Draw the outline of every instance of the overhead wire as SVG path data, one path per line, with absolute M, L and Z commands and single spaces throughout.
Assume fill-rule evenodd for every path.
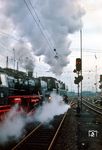
M 11 51 L 11 49 L 9 49 L 6 47 L 5 46 L 0 40 L 0 46 L 5 49 Z
M 0 31 L 0 36 L 6 36 L 7 38 L 11 38 L 17 41 L 18 41 L 22 42 L 21 41 L 25 42 L 27 41 L 23 41 L 25 40 L 20 38 L 21 39 L 19 39 L 12 35 L 2 31 Z M 83 53 L 87 52 L 90 53 L 96 54 L 97 53 L 102 53 L 101 49 L 100 51 L 97 51 L 97 49 L 86 49 L 84 50 L 83 48 Z M 5 47 L 5 49 L 11 50 L 6 47 L 5 46 L 3 43 L 1 43 L 1 40 L 0 43 Z M 72 48 L 70 49 L 76 50 L 79 48 Z M 88 54 L 86 55 L 84 56 L 93 56 Z M 73 57 L 74 57 L 74 55 L 70 56 Z M 55 53 L 56 55 L 56 52 Z
M 28 0 L 30 5 L 31 5 L 32 8 L 35 14 L 36 18 L 37 18 L 39 23 L 44 31 L 45 29 L 45 28 L 41 21 L 35 8 L 31 1 L 32 0 Z M 54 46 L 55 48 L 53 40 L 51 38 L 47 40 L 49 40 L 49 43 L 50 41 L 53 45 L 53 48 Z M 49 36 L 47 35 L 49 34 L 45 33 L 47 37 Z M 48 33 L 49 33 L 47 29 L 46 29 Z
M 31 0 L 28 0 L 31 6 L 34 11 L 35 15 L 38 20 L 38 21 L 41 26 L 44 31 L 45 29 L 45 28 L 40 19 L 37 13 L 35 8 L 31 2 Z M 48 30 L 46 28 L 47 32 L 45 34 L 50 44 L 52 43 L 53 45 L 53 46 L 52 46 L 55 53 L 55 56 L 54 56 L 57 60 L 58 58 L 58 54 L 55 48 L 53 47 L 55 47 L 54 44 L 54 42 L 52 41 L 53 40 L 48 38 L 48 33 L 47 35 Z M 51 41 L 50 42 L 50 40 L 51 40 Z
M 49 41 L 47 33 L 46 34 L 42 31 L 46 29 L 45 28 L 43 24 L 42 24 L 40 19 L 35 9 L 30 0 L 29 1 L 29 3 L 32 8 L 33 9 L 36 16 L 37 20 L 35 18 L 29 6 L 28 7 L 28 2 L 27 4 L 26 0 L 24 0 L 25 3 L 29 11 L 33 18 L 33 19 L 39 28 L 41 33 L 47 42 L 51 51 L 51 52 L 55 53 L 55 57 L 56 55 L 55 51 L 53 51 L 54 49 L 54 45 L 53 41 L 52 43 L 50 42 L 51 38 Z M 17 41 L 19 41 L 22 42 L 20 41 L 26 42 L 24 40 L 20 39 L 17 38 L 9 34 L 2 31 L 0 31 L 0 36 L 4 35 L 13 39 Z M 38 19 L 38 23 L 37 21 Z M 53 47 L 52 45 L 53 44 Z
M 10 49 L 4 46 L 6 45 L 4 43 L 0 41 L 0 47 L 6 50 L 11 51 L 13 50 L 11 49 Z M 8 54 L 7 56 L 7 52 L 5 57 L 5 55 L 3 55 L 6 53 L 4 53 L 0 54 L 0 56 L 6 59 L 7 61 Z M 10 56 L 9 57 L 9 61 L 14 61 L 14 59 L 12 55 Z
M 93 49 L 85 48 L 87 49 L 83 49 L 83 54 L 84 52 L 95 53 L 102 53 L 102 50 L 97 51 L 97 49 Z M 75 50 L 75 51 L 80 49 L 78 48 L 70 48 L 71 50 Z
M 2 36 L 2 35 L 7 37 L 8 39 L 9 37 L 17 41 L 21 41 L 23 39 L 18 39 L 12 35 L 4 32 L 0 31 L 0 36 Z
M 11 50 L 12 49 L 8 49 L 1 43 L 0 42 L 0 47 L 7 50 Z M 5 54 L 0 54 L 0 56 L 6 59 L 8 57 L 4 55 Z M 9 60 L 12 61 L 13 60 L 13 56 L 10 56 Z
M 49 46 L 50 51 L 53 52 L 52 49 L 53 51 L 53 49 L 50 44 L 48 39 L 44 33 L 41 27 L 35 18 L 35 17 L 32 12 L 29 6 L 28 7 L 28 2 L 27 4 L 26 0 L 24 0 L 24 2 L 31 15 L 32 16 L 34 21 L 39 28 L 40 31 L 42 35 L 47 42 Z

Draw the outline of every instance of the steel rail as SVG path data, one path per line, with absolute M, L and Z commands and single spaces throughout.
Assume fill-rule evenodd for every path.
M 102 115 L 102 111 L 99 111 L 99 109 L 94 109 L 99 107 L 95 107 L 93 104 L 92 106 L 91 104 L 86 102 L 85 100 L 84 102 L 82 103 L 90 109 L 97 113 Z M 90 106 L 88 105 L 89 104 L 90 104 Z M 94 106 L 94 108 L 92 107 L 93 106 Z M 87 103 L 87 104 L 86 105 L 86 103 Z
M 56 132 L 48 148 L 48 150 L 52 150 L 51 149 L 57 136 L 62 125 L 64 121 L 67 114 L 67 112 L 66 112 L 63 117 L 59 125 L 59 127 L 58 127 Z
M 51 150 L 52 147 L 59 132 L 62 125 L 64 121 L 68 111 L 64 114 L 64 115 L 59 124 L 56 131 L 55 132 L 52 138 L 51 137 L 51 141 L 49 145 L 48 146 L 48 150 Z M 15 150 L 21 146 L 32 134 L 33 136 L 33 133 L 39 129 L 43 124 L 42 123 L 40 124 L 35 128 L 32 130 L 34 131 L 32 131 L 23 139 L 16 145 L 10 150 Z
M 39 128 L 41 128 L 39 127 L 43 124 L 40 124 L 35 128 L 23 139 L 14 147 L 10 150 L 16 150 L 17 146 L 18 147 L 28 138 Z
M 84 101 L 90 105 L 96 108 L 101 110 L 102 112 L 102 108 L 95 105 L 89 102 L 84 99 L 82 100 Z

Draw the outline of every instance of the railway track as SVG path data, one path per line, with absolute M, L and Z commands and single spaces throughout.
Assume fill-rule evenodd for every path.
M 102 115 L 102 108 L 98 107 L 84 99 L 83 100 L 83 105 L 84 105 L 95 112 L 101 115 Z
M 24 140 L 22 139 L 28 136 L 26 135 L 29 135 L 36 130 L 37 130 L 37 128 L 42 124 L 40 123 L 37 122 L 33 123 L 28 123 L 24 128 L 22 132 L 22 136 L 20 137 L 19 138 L 19 144 L 21 140 L 22 141 Z M 16 139 L 11 136 L 10 138 L 9 136 L 9 141 L 3 144 L 0 144 L 0 150 L 11 150 L 14 146 L 15 148 L 15 144 L 16 146 L 18 142 L 17 139 Z M 12 129 L 13 131 L 13 128 Z
M 58 134 L 63 123 L 67 113 L 67 111 L 64 115 L 56 116 L 54 120 L 49 127 L 44 125 L 45 124 L 40 124 L 31 132 L 22 140 L 15 146 L 11 149 L 14 150 L 24 150 L 22 149 L 27 150 L 25 149 L 29 150 L 27 149 L 32 150 L 48 150 L 52 149 L 52 148 L 54 144 Z

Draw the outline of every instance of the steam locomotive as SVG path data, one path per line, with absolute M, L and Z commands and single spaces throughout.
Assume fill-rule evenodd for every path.
M 59 89 L 65 90 L 65 85 L 63 82 L 59 81 L 56 79 L 52 77 L 42 77 L 34 78 L 32 74 L 32 72 L 28 72 L 28 74 L 21 71 L 11 69 L 7 68 L 2 69 L 1 67 L 0 70 L 0 114 L 4 113 L 5 112 L 9 111 L 12 106 L 13 105 L 17 103 L 27 109 L 25 110 L 28 111 L 34 108 L 34 106 L 36 106 L 40 104 L 44 101 L 46 96 L 49 95 L 50 97 L 50 94 L 47 94 L 54 90 L 57 92 L 59 91 Z

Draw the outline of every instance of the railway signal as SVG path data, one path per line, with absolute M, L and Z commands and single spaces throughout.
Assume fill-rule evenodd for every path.
M 100 82 L 102 82 L 102 75 L 100 75 Z
M 78 77 L 75 77 L 74 83 L 77 84 L 79 84 L 78 79 Z
M 82 67 L 81 62 L 81 58 L 76 58 L 76 71 L 81 71 L 81 65 Z
M 80 58 L 76 58 L 76 68 L 72 71 L 77 74 L 77 77 L 75 77 L 74 83 L 77 84 L 78 92 L 78 108 L 77 113 L 78 113 L 80 109 L 79 102 L 79 84 L 81 82 L 81 101 L 82 101 L 82 84 L 81 80 L 82 81 L 83 80 L 82 71 L 82 59 Z M 82 102 L 81 103 L 81 109 L 82 107 Z
M 100 88 L 102 93 L 102 75 L 100 75 L 100 79 L 99 83 L 100 81 L 99 90 Z
M 99 85 L 99 89 L 102 89 L 102 85 Z
M 78 84 L 83 80 L 83 76 L 79 75 L 78 77 L 75 77 L 74 83 L 77 84 Z
M 77 72 L 75 68 L 73 71 L 75 74 Z

